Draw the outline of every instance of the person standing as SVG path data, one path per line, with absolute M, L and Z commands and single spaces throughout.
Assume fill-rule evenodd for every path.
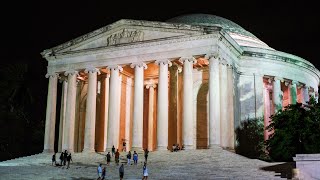
M 147 148 L 146 148 L 144 152 L 145 162 L 147 162 L 148 154 L 149 152 Z
M 122 180 L 124 176 L 124 167 L 123 163 L 122 163 L 119 169 L 119 172 L 120 180 Z
M 107 155 L 106 154 L 107 161 L 107 165 L 109 165 L 111 160 L 111 156 L 109 151 Z
M 138 158 L 138 154 L 136 152 L 135 150 L 133 156 L 134 164 L 137 165 Z
M 102 164 L 99 164 L 98 168 L 97 169 L 98 179 L 101 179 L 102 177 L 102 166 L 101 168 Z
M 52 157 L 52 165 L 55 165 L 56 163 L 56 154 L 55 151 Z
M 147 164 L 148 163 L 144 162 L 143 171 L 143 178 L 141 179 L 146 180 L 148 179 L 148 171 Z
M 127 164 L 130 165 L 131 157 L 131 152 L 129 151 L 127 155 Z
M 70 152 L 69 155 L 67 157 L 67 170 L 70 166 L 70 161 L 72 161 L 72 157 Z
M 114 156 L 115 152 L 115 148 L 113 144 L 112 151 L 112 156 Z
M 122 151 L 125 152 L 126 152 L 126 143 L 124 139 L 123 143 L 123 147 Z
M 65 166 L 67 162 L 68 153 L 66 149 L 63 156 L 64 157 L 63 164 Z
M 119 158 L 120 154 L 118 148 L 115 154 L 115 161 L 118 166 L 119 164 Z
M 106 175 L 106 167 L 103 167 L 102 174 L 102 179 L 100 180 L 104 180 Z
M 63 151 L 62 151 L 59 158 L 60 160 L 60 164 L 62 167 L 64 159 L 64 155 Z

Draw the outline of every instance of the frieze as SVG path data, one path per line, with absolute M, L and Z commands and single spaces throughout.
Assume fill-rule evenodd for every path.
M 106 50 L 107 47 L 109 51 L 120 50 L 124 50 L 136 48 L 152 47 L 155 46 L 170 44 L 184 42 L 199 40 L 214 38 L 216 38 L 219 36 L 216 34 L 209 34 L 207 35 L 200 35 L 182 38 L 181 37 L 172 39 L 172 38 L 169 39 L 165 41 L 158 41 L 157 39 L 148 41 L 147 43 L 145 42 L 138 42 L 135 44 L 126 45 L 126 44 L 114 47 L 113 46 L 109 47 L 107 46 L 89 49 L 73 51 L 64 52 L 57 54 L 55 54 L 64 57 L 64 56 L 69 57 L 83 55 L 92 54 L 96 54 L 102 52 Z

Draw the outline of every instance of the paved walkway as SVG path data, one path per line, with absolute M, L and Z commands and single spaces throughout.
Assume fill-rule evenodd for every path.
M 148 163 L 149 175 L 149 179 L 188 179 L 192 180 L 199 179 L 271 179 L 281 179 L 278 173 L 270 171 L 266 171 L 259 169 L 272 166 L 280 163 L 270 163 L 258 160 L 246 158 L 225 150 L 217 149 L 208 149 L 206 150 L 187 150 L 178 152 L 158 151 L 149 153 Z M 70 168 L 62 167 L 56 167 L 51 165 L 51 154 L 41 154 L 0 162 L 0 180 L 15 179 L 90 179 L 96 179 L 97 175 L 96 170 L 99 163 L 102 163 L 107 169 L 107 179 L 119 179 L 118 172 L 119 166 L 115 165 L 113 158 L 110 165 L 106 167 L 104 153 L 91 153 L 89 154 L 77 153 L 73 155 L 73 161 Z M 143 152 L 139 152 L 139 156 L 138 165 L 129 165 L 125 164 L 125 172 L 124 179 L 142 179 Z M 126 153 L 121 153 L 120 162 L 126 163 Z M 57 153 L 57 161 L 59 158 L 60 153 Z

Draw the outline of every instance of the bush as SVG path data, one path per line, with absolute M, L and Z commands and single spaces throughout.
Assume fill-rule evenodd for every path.
M 245 156 L 249 158 L 267 159 L 264 142 L 264 119 L 262 118 L 252 118 L 241 122 L 241 124 L 236 130 L 236 135 L 237 145 L 235 149 L 236 153 Z

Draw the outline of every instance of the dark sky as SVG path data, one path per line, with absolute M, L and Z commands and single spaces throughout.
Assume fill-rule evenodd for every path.
M 3 39 L 5 39 L 4 56 L 1 57 L 11 62 L 24 61 L 34 66 L 38 66 L 41 70 L 40 74 L 45 73 L 46 61 L 41 58 L 40 54 L 43 50 L 60 44 L 101 27 L 109 24 L 123 18 L 162 21 L 179 15 L 193 13 L 205 13 L 217 15 L 228 19 L 238 24 L 255 35 L 274 49 L 293 54 L 301 57 L 311 62 L 320 70 L 320 10 L 315 3 L 317 1 L 309 2 L 304 1 L 297 3 L 291 1 L 283 2 L 262 1 L 252 2 L 236 1 L 234 2 L 225 0 L 215 1 L 213 0 L 209 1 L 194 0 L 190 2 L 150 0 L 144 4 L 140 1 L 131 1 L 115 0 L 114 4 L 108 4 L 107 0 L 96 3 L 89 1 L 85 3 L 78 1 L 56 1 L 44 1 L 34 2 L 28 1 L 23 3 L 14 1 L 6 8 L 7 12 L 3 12 L 2 30 L 6 30 Z M 180 5 L 173 5 L 175 3 Z

